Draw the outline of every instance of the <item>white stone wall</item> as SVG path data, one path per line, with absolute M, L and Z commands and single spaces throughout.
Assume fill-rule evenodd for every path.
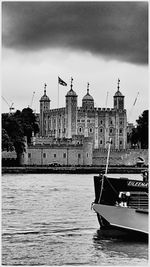
M 90 146 L 90 145 L 86 147 L 82 145 L 77 146 L 58 147 L 54 147 L 46 146 L 44 149 L 44 146 L 40 147 L 41 146 L 35 147 L 30 147 L 27 149 L 26 158 L 28 158 L 28 160 L 23 164 L 36 165 L 49 165 L 53 163 L 58 163 L 62 165 L 73 165 L 71 166 L 78 165 L 87 165 L 92 164 L 92 150 Z

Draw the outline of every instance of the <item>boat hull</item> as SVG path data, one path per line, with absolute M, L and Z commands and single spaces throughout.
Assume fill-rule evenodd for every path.
M 124 231 L 137 232 L 146 235 L 148 235 L 148 213 L 147 211 L 143 212 L 139 212 L 135 209 L 122 207 L 118 206 L 113 206 L 98 204 L 93 204 L 93 208 L 97 214 L 100 225 L 103 229 L 105 228 L 107 229 L 111 227 Z

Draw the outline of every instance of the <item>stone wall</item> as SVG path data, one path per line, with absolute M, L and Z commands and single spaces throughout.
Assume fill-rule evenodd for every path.
M 135 165 L 138 159 L 138 157 L 142 157 L 145 161 L 145 165 L 148 165 L 148 150 L 146 149 L 138 149 L 132 150 L 134 149 L 128 149 L 130 150 L 125 150 L 119 151 L 111 150 L 110 153 L 109 161 L 109 165 L 113 166 L 114 165 L 125 165 L 129 166 L 131 165 Z M 94 150 L 93 153 L 93 165 L 106 165 L 107 154 L 107 150 Z
M 40 147 L 34 146 L 36 147 L 28 147 L 27 152 L 28 156 L 28 160 L 25 164 L 25 161 L 24 164 L 35 165 L 49 165 L 55 163 L 57 163 L 63 165 L 83 165 L 83 150 L 81 146 L 75 147 L 77 148 L 71 147 L 57 147 L 53 146 L 53 147 L 48 146 L 44 147 L 45 146 Z
M 73 165 L 71 166 L 79 165 L 83 166 L 84 165 L 92 165 L 93 150 L 92 147 L 92 140 L 88 137 L 83 139 L 83 142 L 80 141 L 79 143 L 76 142 L 77 140 L 72 141 L 71 143 L 67 142 L 65 143 L 61 143 L 57 142 L 56 144 L 38 144 L 32 145 L 27 147 L 26 151 L 22 155 L 21 161 L 21 165 L 50 165 L 54 163 L 57 163 L 61 165 Z

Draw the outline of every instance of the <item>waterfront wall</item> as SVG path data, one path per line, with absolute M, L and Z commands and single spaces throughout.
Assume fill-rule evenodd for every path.
M 148 165 L 148 150 L 146 149 L 128 149 L 130 150 L 114 151 L 110 151 L 109 164 L 109 165 L 113 166 L 122 165 L 131 166 L 136 165 L 137 161 L 138 161 L 138 157 L 142 157 L 145 161 L 145 165 Z M 105 150 L 94 150 L 93 153 L 93 165 L 98 165 L 96 166 L 105 165 L 106 163 L 107 155 L 107 151 Z
M 92 165 L 92 155 L 93 157 L 92 143 L 91 139 L 87 137 L 86 139 L 85 137 L 83 143 L 75 144 L 66 144 L 40 145 L 29 146 L 25 149 L 27 150 L 22 155 L 21 161 L 21 165 L 50 165 L 55 163 L 66 166 L 69 165 L 82 165 L 80 166 L 87 165 Z
M 43 145 L 28 147 L 27 152 L 22 155 L 22 165 L 48 165 L 54 162 L 58 162 L 60 164 L 65 166 L 70 165 L 74 166 L 75 165 L 79 165 L 84 166 L 88 165 L 99 166 L 105 166 L 107 157 L 107 150 L 92 150 L 92 144 L 88 142 L 83 145 L 63 147 L 62 146 L 58 147 L 52 146 L 54 147 L 41 146 Z M 110 151 L 109 166 L 122 166 L 120 165 L 128 166 L 133 166 L 137 164 L 138 157 L 142 157 L 145 161 L 145 165 L 148 165 L 149 162 L 148 157 L 148 150 L 144 149 L 138 149 L 134 150 L 114 151 Z M 2 152 L 2 166 L 15 166 L 15 163 L 12 164 L 12 160 L 16 161 L 16 153 L 12 152 Z M 56 157 L 53 155 L 56 154 Z M 7 165 L 6 162 L 4 162 L 7 161 Z

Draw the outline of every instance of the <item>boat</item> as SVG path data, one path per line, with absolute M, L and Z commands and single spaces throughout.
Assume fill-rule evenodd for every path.
M 117 178 L 108 177 L 107 172 L 108 166 L 108 162 L 110 150 L 110 146 L 109 145 L 106 168 L 105 174 L 99 174 L 98 176 L 94 176 L 95 200 L 92 203 L 92 209 L 96 212 L 100 226 L 100 230 L 112 230 L 108 232 L 113 234 L 115 230 L 119 234 L 132 234 L 141 236 L 141 235 L 148 238 L 148 172 L 146 169 L 143 174 L 143 179 L 139 181 L 139 179 Z

